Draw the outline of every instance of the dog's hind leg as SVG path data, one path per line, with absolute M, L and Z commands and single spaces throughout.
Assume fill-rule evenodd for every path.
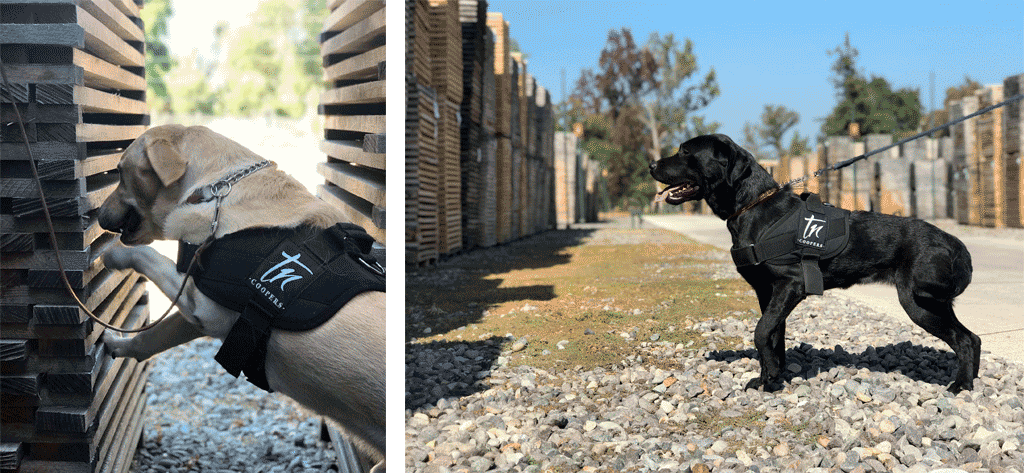
M 977 377 L 980 366 L 981 339 L 964 326 L 955 316 L 952 306 L 952 301 L 943 301 L 916 294 L 897 285 L 900 303 L 913 321 L 931 334 L 946 342 L 958 357 L 958 369 L 955 380 L 948 388 L 953 393 L 973 389 L 973 379 Z
M 776 282 L 769 301 L 761 305 L 765 307 L 755 330 L 754 341 L 759 355 L 761 370 L 759 378 L 753 379 L 746 384 L 745 389 L 755 389 L 761 387 L 768 392 L 779 388 L 775 385 L 782 373 L 782 369 L 785 363 L 785 320 L 792 311 L 805 297 L 803 289 L 803 281 L 784 279 Z

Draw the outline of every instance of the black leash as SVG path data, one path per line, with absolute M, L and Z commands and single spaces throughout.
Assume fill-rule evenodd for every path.
M 1019 94 L 999 103 L 984 108 L 968 115 L 946 123 L 891 144 L 835 164 L 817 171 L 813 174 L 789 181 L 782 187 L 798 184 L 812 177 L 817 177 L 827 172 L 844 168 L 851 165 L 856 162 L 898 146 L 957 124 L 1014 102 L 1024 99 L 1024 94 Z

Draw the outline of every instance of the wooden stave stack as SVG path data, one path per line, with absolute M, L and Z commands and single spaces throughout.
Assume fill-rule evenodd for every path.
M 437 151 L 438 155 L 438 219 L 439 225 L 438 250 L 441 255 L 452 255 L 461 249 L 462 241 L 461 183 L 459 111 L 463 95 L 462 46 L 462 28 L 459 19 L 459 0 L 429 0 L 431 79 L 430 85 L 437 91 L 440 117 L 438 123 L 439 130 Z
M 438 175 L 439 171 L 437 153 L 439 108 L 437 102 L 437 92 L 429 86 L 432 75 L 430 58 L 430 30 L 429 5 L 427 0 L 406 0 L 406 61 L 407 65 L 406 82 L 406 151 L 405 155 L 406 203 L 406 265 L 434 265 L 438 259 Z
M 1007 226 L 1024 227 L 1024 175 L 1021 171 L 1024 160 L 1022 156 L 1022 144 L 1024 144 L 1024 126 L 1022 126 L 1022 117 L 1024 108 L 1021 101 L 1016 101 L 1006 107 L 1003 124 L 1004 163 L 1006 174 Z M 1004 97 L 1009 98 L 1024 92 L 1024 73 L 1005 78 L 1003 84 Z
M 497 194 L 497 164 L 496 160 L 497 148 L 497 142 L 495 126 L 495 81 L 493 53 L 494 49 L 493 33 L 486 27 L 483 33 L 483 41 L 484 57 L 482 69 L 481 119 L 481 151 L 480 174 L 481 187 L 479 211 L 480 227 L 478 244 L 483 247 L 489 247 L 497 244 L 497 224 L 496 220 Z
M 460 126 L 460 155 L 462 226 L 462 249 L 470 249 L 480 244 L 483 220 L 480 207 L 483 202 L 483 183 L 481 175 L 481 168 L 483 157 L 482 119 L 484 46 L 484 33 L 486 29 L 486 1 L 479 0 L 459 0 L 459 16 L 462 32 L 463 94 L 460 106 L 461 121 Z
M 0 312 L 3 339 L 0 344 L 0 391 L 4 406 L 0 438 L 0 468 L 4 471 L 127 471 L 141 432 L 148 363 L 110 358 L 99 340 L 104 328 L 90 321 L 63 290 L 43 219 L 38 195 L 11 102 L 19 104 L 58 232 L 58 247 L 73 287 L 89 308 L 103 320 L 127 328 L 139 327 L 149 317 L 145 281 L 137 273 L 105 269 L 99 257 L 118 237 L 100 230 L 95 211 L 119 181 L 113 172 L 122 151 L 148 124 L 145 96 L 143 29 L 139 15 L 140 1 L 27 1 L 3 3 L 0 38 L 3 62 L 12 87 L 2 86 L 0 116 L 4 123 L 0 151 L 3 167 L 0 220 L 3 281 Z
M 487 24 L 494 37 L 493 54 L 495 109 L 494 125 L 496 140 L 495 146 L 496 206 L 495 210 L 496 222 L 496 243 L 503 243 L 512 240 L 511 215 L 512 197 L 511 174 L 512 170 L 511 109 L 512 86 L 509 26 L 500 13 L 488 13 Z
M 977 137 L 976 141 L 979 173 L 981 180 L 981 194 L 980 205 L 981 225 L 989 227 L 1006 227 L 1005 203 L 1005 177 L 1003 155 L 1003 117 L 1006 110 L 999 108 L 977 117 Z M 987 107 L 1003 100 L 1003 86 L 999 84 L 985 87 L 976 92 L 979 108 Z
M 327 155 L 327 161 L 318 164 L 317 170 L 327 181 L 318 187 L 317 196 L 341 209 L 350 221 L 361 226 L 380 243 L 384 244 L 386 207 L 385 192 L 385 98 L 386 80 L 385 57 L 385 2 L 381 0 L 346 0 L 332 2 L 321 36 L 321 51 L 328 90 L 321 94 L 320 113 L 324 115 L 324 137 L 319 148 Z

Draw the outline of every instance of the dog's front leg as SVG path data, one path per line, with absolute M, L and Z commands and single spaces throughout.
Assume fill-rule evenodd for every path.
M 175 263 L 149 246 L 127 247 L 119 244 L 114 246 L 103 255 L 103 262 L 106 267 L 114 269 L 125 269 L 130 268 L 142 274 L 155 284 L 170 300 L 174 301 L 184 281 L 184 275 L 177 272 Z M 188 288 L 186 292 L 174 303 L 180 310 L 190 317 L 195 313 L 195 301 L 188 296 Z
M 773 391 L 779 388 L 777 384 L 785 361 L 785 320 L 792 311 L 805 297 L 802 281 L 781 280 L 774 285 L 771 298 L 761 316 L 755 330 L 754 341 L 759 356 L 761 369 L 759 377 L 749 381 L 745 387 L 747 389 L 756 389 L 760 387 L 767 391 Z
M 120 337 L 109 330 L 105 331 L 102 338 L 109 352 L 116 357 L 130 357 L 141 361 L 170 348 L 193 340 L 204 335 L 200 328 L 189 322 L 180 311 L 176 311 L 148 330 L 139 333 L 131 338 Z

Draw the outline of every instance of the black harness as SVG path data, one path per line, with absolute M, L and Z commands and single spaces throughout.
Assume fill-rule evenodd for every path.
M 805 294 L 823 295 L 823 282 L 819 261 L 833 258 L 847 247 L 849 237 L 849 219 L 850 211 L 823 204 L 817 194 L 803 192 L 800 196 L 804 205 L 797 206 L 762 233 L 754 244 L 731 249 L 733 260 L 737 267 L 762 264 L 786 265 L 800 262 L 803 270 Z
M 270 392 L 265 373 L 265 359 L 270 330 L 303 331 L 319 327 L 356 295 L 370 291 L 385 291 L 384 269 L 370 253 L 374 239 L 360 227 L 345 222 L 323 230 L 307 226 L 295 228 L 258 228 L 239 231 L 214 240 L 201 250 L 191 275 L 200 292 L 222 305 L 241 314 L 232 328 L 215 358 L 228 372 L 237 377 L 243 370 L 252 384 Z M 177 271 L 185 273 L 193 256 L 201 246 L 179 241 Z

